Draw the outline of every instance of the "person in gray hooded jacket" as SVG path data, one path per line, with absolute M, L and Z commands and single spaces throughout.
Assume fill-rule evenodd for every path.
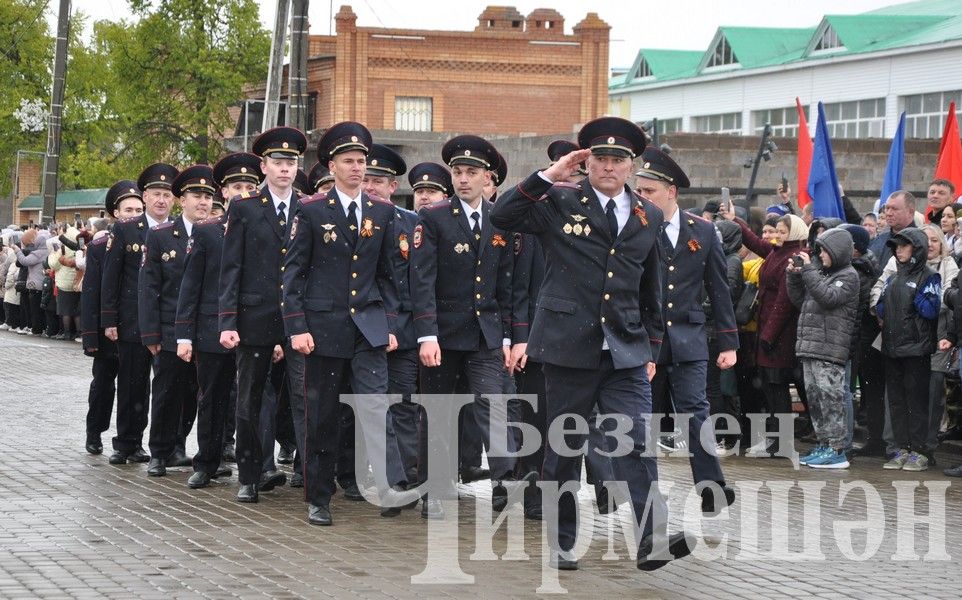
M 852 266 L 853 242 L 851 233 L 834 227 L 825 231 L 816 238 L 811 251 L 818 257 L 813 262 L 805 252 L 797 254 L 802 264 L 789 263 L 787 283 L 789 298 L 800 311 L 797 331 L 796 354 L 802 364 L 810 416 L 819 443 L 813 451 L 799 461 L 813 468 L 847 468 L 849 464 L 844 451 L 847 430 L 844 393 L 845 365 L 849 357 L 857 317 L 859 297 L 859 276 Z

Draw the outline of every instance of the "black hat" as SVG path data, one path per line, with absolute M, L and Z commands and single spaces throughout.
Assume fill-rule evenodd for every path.
M 425 187 L 433 188 L 441 191 L 447 195 L 449 195 L 453 192 L 453 188 L 450 173 L 445 167 L 439 164 L 431 162 L 423 162 L 412 167 L 408 174 L 408 179 L 412 189 L 416 190 Z
M 254 154 L 240 152 L 227 155 L 215 164 L 213 170 L 214 182 L 223 187 L 232 182 L 240 181 L 260 184 L 263 178 L 260 168 L 261 159 Z
M 218 209 L 226 212 L 226 206 L 225 202 L 221 196 L 215 195 L 212 203 L 211 210 Z
M 317 162 L 312 167 L 308 176 L 309 188 L 315 194 L 319 187 L 325 183 L 333 181 L 334 177 L 332 173 L 330 172 L 326 163 Z
M 572 152 L 580 149 L 578 145 L 568 140 L 555 140 L 547 147 L 547 153 L 552 165 L 562 157 Z M 587 174 L 584 162 L 579 165 L 578 173 L 582 175 Z
M 309 183 L 309 178 L 303 169 L 298 168 L 292 185 L 293 189 L 303 195 L 310 195 L 313 193 Z
M 171 188 L 172 183 L 179 173 L 178 169 L 171 165 L 164 163 L 156 163 L 149 166 L 142 171 L 137 181 L 138 188 L 143 191 L 151 187 L 157 187 L 167 189 Z
M 303 132 L 295 128 L 282 126 L 270 129 L 260 134 L 255 140 L 252 146 L 252 150 L 255 155 L 267 158 L 297 158 L 303 154 L 307 146 L 307 139 Z
M 497 155 L 498 163 L 496 168 L 491 170 L 492 174 L 492 181 L 495 187 L 501 185 L 504 181 L 507 174 L 508 167 L 506 161 L 502 155 L 499 152 Z
M 105 199 L 105 207 L 107 215 L 111 216 L 119 203 L 125 199 L 132 197 L 136 197 L 142 201 L 142 195 L 136 183 L 131 180 L 121 180 L 116 183 L 107 191 Z
M 493 170 L 497 168 L 498 160 L 498 151 L 486 140 L 478 136 L 470 135 L 461 135 L 453 138 L 444 144 L 441 155 L 444 163 L 452 167 L 461 164 L 483 168 L 487 170 Z
M 578 143 L 582 149 L 590 149 L 595 155 L 611 155 L 632 158 L 639 156 L 646 147 L 646 138 L 641 128 L 632 122 L 618 117 L 603 117 L 588 122 L 583 126 L 578 135 Z
M 690 182 L 687 176 L 674 160 L 662 151 L 654 147 L 647 147 L 642 154 L 642 168 L 634 174 L 639 177 L 664 181 L 679 188 L 690 188 Z
M 172 185 L 172 192 L 175 196 L 180 197 L 187 192 L 205 192 L 213 194 L 216 192 L 214 175 L 210 165 L 198 164 L 185 169 L 177 176 Z
M 327 129 L 318 142 L 317 155 L 320 161 L 321 157 L 332 159 L 336 154 L 348 151 L 359 151 L 367 155 L 370 151 L 372 144 L 372 137 L 369 130 L 362 124 L 351 121 L 346 121 L 333 125 Z
M 370 176 L 387 177 L 402 175 L 407 171 L 406 163 L 398 153 L 386 146 L 379 144 L 373 144 L 370 149 L 367 159 L 366 174 Z

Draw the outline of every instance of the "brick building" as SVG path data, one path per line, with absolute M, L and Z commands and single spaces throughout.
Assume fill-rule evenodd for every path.
M 336 35 L 310 35 L 308 71 L 309 110 L 308 129 L 323 128 L 343 120 L 358 120 L 373 129 L 388 130 L 540 135 L 575 131 L 580 124 L 608 112 L 608 64 L 610 27 L 594 13 L 589 13 L 566 35 L 564 18 L 554 9 L 536 9 L 526 17 L 512 7 L 490 6 L 481 13 L 475 31 L 441 31 L 358 27 L 356 15 L 349 6 L 342 6 L 336 16 Z M 238 125 L 234 135 L 252 137 L 261 127 L 262 104 L 249 102 L 234 110 Z M 250 91 L 249 98 L 264 100 L 264 86 Z

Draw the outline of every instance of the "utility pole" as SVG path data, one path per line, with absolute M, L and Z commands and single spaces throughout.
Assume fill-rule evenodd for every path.
M 267 86 L 265 92 L 265 102 L 262 125 L 262 132 L 278 125 L 278 118 L 282 78 L 284 52 L 289 16 L 290 0 L 277 0 L 277 5 L 269 65 Z
M 308 10 L 309 0 L 292 0 L 291 31 L 291 50 L 290 57 L 288 98 L 289 102 L 289 117 L 288 122 L 290 126 L 306 131 L 308 122 L 307 107 L 308 96 L 307 89 L 307 62 L 309 51 Z
M 55 219 L 58 181 L 58 173 L 61 143 L 63 102 L 65 82 L 71 5 L 70 0 L 60 0 L 58 20 L 58 29 L 55 48 L 52 93 L 48 125 L 48 135 L 43 182 L 43 201 L 42 224 L 48 224 Z

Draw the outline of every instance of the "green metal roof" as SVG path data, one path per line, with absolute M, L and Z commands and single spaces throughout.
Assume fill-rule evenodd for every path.
M 718 44 L 725 39 L 738 62 L 731 66 L 732 72 L 757 68 L 802 63 L 813 63 L 824 58 L 881 51 L 935 43 L 962 40 L 962 0 L 920 0 L 855 15 L 826 15 L 815 28 L 719 27 L 708 49 L 703 51 L 641 49 L 634 64 L 627 74 L 611 78 L 608 85 L 611 91 L 663 82 L 697 77 L 704 74 Z M 813 51 L 829 27 L 834 31 L 842 47 L 829 51 Z M 652 76 L 640 79 L 632 77 L 642 59 L 647 60 Z
M 74 208 L 92 208 L 103 207 L 108 189 L 97 189 L 67 190 L 58 192 L 56 205 L 58 210 L 62 210 Z M 39 195 L 32 195 L 25 198 L 19 206 L 18 210 L 40 210 L 43 205 L 43 198 Z

